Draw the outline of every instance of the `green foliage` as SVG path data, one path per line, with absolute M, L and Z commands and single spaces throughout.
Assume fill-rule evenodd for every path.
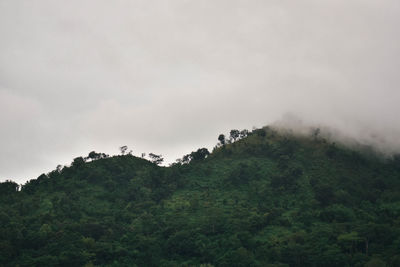
M 7 195 L 12 194 L 18 191 L 19 185 L 16 183 L 12 181 L 7 180 L 6 182 L 0 183 L 0 195 L 4 196 Z
M 149 157 L 150 157 L 152 162 L 157 165 L 163 164 L 161 163 L 165 160 L 162 157 L 162 155 L 158 155 L 153 153 L 149 153 Z
M 223 146 L 224 144 L 225 146 L 226 141 L 225 136 L 224 134 L 220 134 L 218 137 L 218 141 L 221 143 L 219 144 Z
M 209 156 L 210 154 L 210 153 L 207 148 L 201 148 L 196 151 L 192 152 L 189 154 L 183 156 L 182 159 L 179 159 L 177 160 L 178 164 L 187 164 L 191 162 L 192 161 L 199 161 L 203 160 Z
M 281 134 L 268 127 L 251 131 L 230 131 L 231 143 L 225 141 L 225 136 L 219 135 L 219 144 L 210 155 L 207 149 L 201 148 L 187 155 L 180 162 L 169 167 L 160 167 L 161 155 L 150 154 L 153 163 L 125 152 L 121 155 L 112 157 L 92 151 L 86 158 L 75 158 L 70 167 L 61 167 L 26 183 L 19 192 L 19 184 L 9 181 L 0 184 L 0 266 L 238 266 L 399 266 L 400 228 L 400 166 L 396 157 L 386 160 L 337 145 L 321 141 L 320 132 L 315 130 L 309 138 Z

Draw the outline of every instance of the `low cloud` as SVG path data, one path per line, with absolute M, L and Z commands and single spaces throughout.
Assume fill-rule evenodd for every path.
M 0 148 L 0 180 L 10 178 L 22 182 L 55 168 L 56 164 L 67 164 L 76 156 L 85 155 L 92 150 L 116 154 L 120 145 L 129 145 L 138 156 L 142 152 L 162 153 L 170 161 L 199 147 L 215 145 L 218 134 L 236 128 L 260 127 L 278 121 L 285 113 L 292 113 L 311 125 L 326 125 L 361 141 L 384 140 L 382 147 L 394 150 L 399 148 L 398 136 L 400 129 L 397 117 L 400 112 L 399 67 L 400 62 L 398 28 L 400 21 L 400 3 L 394 0 L 372 1 L 359 0 L 350 2 L 342 0 L 270 1 L 213 0 L 199 1 L 174 0 L 170 1 L 76 0 L 61 3 L 48 0 L 39 0 L 34 3 L 30 1 L 0 1 Z

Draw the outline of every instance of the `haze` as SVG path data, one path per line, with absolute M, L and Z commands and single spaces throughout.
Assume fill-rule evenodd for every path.
M 69 164 L 75 156 L 85 156 L 92 150 L 113 154 L 118 153 L 118 146 L 128 145 L 135 155 L 151 152 L 161 154 L 170 162 L 200 147 L 213 148 L 219 133 L 225 133 L 234 128 L 260 127 L 281 119 L 284 114 L 294 114 L 311 125 L 326 125 L 367 143 L 379 138 L 382 148 L 393 152 L 400 148 L 400 125 L 397 117 L 400 113 L 399 66 L 400 59 L 399 48 L 400 2 L 396 0 L 369 1 L 319 0 L 312 1 L 266 0 L 239 1 L 235 0 L 170 1 L 134 0 L 127 1 L 85 0 L 56 1 L 52 0 L 0 0 L 0 180 L 12 179 L 20 183 L 54 169 L 57 164 Z

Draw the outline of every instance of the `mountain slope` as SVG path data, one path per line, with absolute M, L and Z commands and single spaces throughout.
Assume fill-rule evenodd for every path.
M 216 266 L 339 266 L 400 266 L 400 161 L 383 159 L 371 153 L 354 151 L 331 143 L 317 136 L 303 137 L 279 133 L 269 128 L 255 130 L 246 137 L 231 144 L 220 145 L 207 157 L 195 157 L 187 164 L 175 164 L 169 167 L 160 167 L 146 160 L 129 155 L 109 157 L 86 162 L 81 158 L 75 159 L 72 165 L 52 172 L 28 183 L 18 193 L 13 182 L 0 183 L 0 264 L 6 266 L 148 266 L 198 266 L 208 264 Z

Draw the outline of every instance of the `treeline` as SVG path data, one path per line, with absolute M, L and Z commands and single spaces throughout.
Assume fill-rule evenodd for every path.
M 20 190 L 18 184 L 11 181 L 0 183 L 0 266 L 262 266 L 400 266 L 400 158 L 385 159 L 349 149 L 323 139 L 315 128 L 308 137 L 284 135 L 268 127 L 249 131 L 232 130 L 227 136 L 217 136 L 218 143 L 211 153 L 203 147 L 192 152 L 168 167 L 160 167 L 157 163 L 162 155 L 135 157 L 126 146 L 118 156 L 108 156 L 102 153 L 90 152 L 88 156 L 74 159 L 70 166 L 59 166 L 53 171 L 28 182 Z

